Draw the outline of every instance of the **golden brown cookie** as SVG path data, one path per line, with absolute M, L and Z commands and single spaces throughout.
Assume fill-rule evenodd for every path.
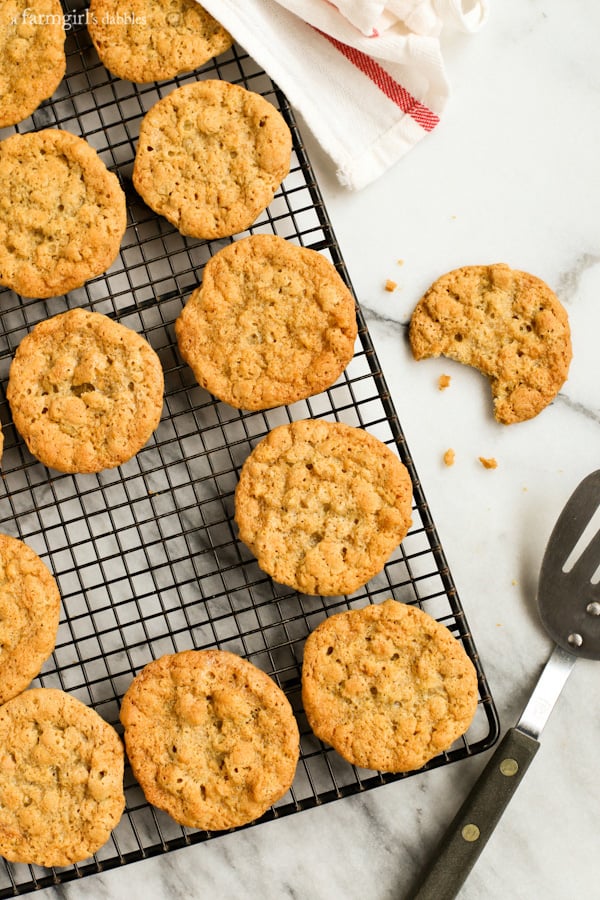
M 495 417 L 500 423 L 509 424 L 533 418 L 554 399 L 567 377 L 572 354 L 568 316 L 555 294 L 541 279 L 527 273 L 510 269 L 506 264 L 469 266 L 451 271 L 436 281 L 416 306 L 410 323 L 410 342 L 414 356 L 417 360 L 443 355 L 478 369 L 489 378 L 493 396 Z
M 220 399 L 238 408 L 256 410 L 292 403 L 320 392 L 335 382 L 352 358 L 357 331 L 355 305 L 351 293 L 331 263 L 316 251 L 300 247 L 275 235 L 257 234 L 228 245 L 213 256 L 204 269 L 202 285 L 191 296 L 175 324 L 175 330 L 182 358 L 190 365 L 199 384 Z
M 164 656 L 146 666 L 135 678 L 124 696 L 121 711 L 127 753 L 134 773 L 148 801 L 167 812 L 178 822 L 188 827 L 209 830 L 222 830 L 245 824 L 258 818 L 288 790 L 293 780 L 299 755 L 299 732 L 291 707 L 285 695 L 271 678 L 246 660 L 224 650 L 186 651 Z
M 170 221 L 182 234 L 198 238 L 211 239 L 233 235 L 247 229 L 268 205 L 289 170 L 291 155 L 291 133 L 281 114 L 261 95 L 221 80 L 205 80 L 178 88 L 156 103 L 142 120 L 133 173 L 133 185 L 149 207 Z
M 447 748 L 468 729 L 476 711 L 478 691 L 476 670 L 464 649 L 447 628 L 420 609 L 387 599 L 382 603 L 333 615 L 321 623 L 308 637 L 305 646 L 302 674 L 302 698 L 308 721 L 315 734 L 349 762 L 363 768 L 394 772 L 418 769 Z
M 140 83 L 169 79 L 202 66 L 210 59 L 229 49 L 233 40 L 226 30 L 195 0 L 90 0 L 88 30 L 101 61 L 112 74 L 120 78 Z
M 31 115 L 43 101 L 52 95 L 62 80 L 67 65 L 64 48 L 65 36 L 62 5 L 59 0 L 4 0 L 0 6 L 0 127 L 14 125 Z
M 277 581 L 307 594 L 335 595 L 352 593 L 381 571 L 390 554 L 403 540 L 411 524 L 412 485 L 407 469 L 387 446 L 364 430 L 340 423 L 308 419 L 277 427 L 258 444 L 243 465 L 235 497 L 235 517 L 241 539 L 255 555 L 259 566 Z
M 45 129 L 37 132 L 13 135 L 0 142 L 0 282 L 25 297 L 46 298 L 66 293 L 108 269 L 117 256 L 126 226 L 125 196 L 116 176 L 108 170 L 94 149 L 83 139 L 60 129 Z
M 34 677 L 38 676 L 43 664 L 50 655 L 55 645 L 60 613 L 60 594 L 55 580 L 46 566 L 34 551 L 23 542 L 10 536 L 0 534 L 0 705 L 26 689 Z
M 48 467 L 64 472 L 90 473 L 117 466 L 132 458 L 145 444 L 159 423 L 162 408 L 164 382 L 162 368 L 157 354 L 141 335 L 101 314 L 77 308 L 38 323 L 19 345 L 10 368 L 7 395 L 15 425 L 33 455 Z
M 121 817 L 124 807 L 123 779 L 124 765 L 123 747 L 115 730 L 94 711 L 75 698 L 59 690 L 39 688 L 26 691 L 0 707 L 0 854 L 10 861 L 50 867 L 65 866 L 88 858 L 106 843 Z

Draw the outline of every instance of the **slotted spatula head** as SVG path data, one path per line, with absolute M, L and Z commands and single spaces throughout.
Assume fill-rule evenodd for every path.
M 538 585 L 538 606 L 543 625 L 557 644 L 577 656 L 600 660 L 600 530 L 591 533 L 574 561 L 569 558 L 600 505 L 600 469 L 583 480 L 569 499 L 553 529 L 543 558 Z

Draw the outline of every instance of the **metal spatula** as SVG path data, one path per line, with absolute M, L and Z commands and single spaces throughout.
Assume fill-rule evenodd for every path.
M 516 726 L 508 731 L 446 833 L 431 864 L 422 877 L 419 886 L 410 896 L 412 900 L 452 900 L 459 891 L 521 781 L 540 745 L 538 738 L 578 656 L 600 660 L 600 530 L 588 536 L 590 522 L 600 503 L 600 469 L 585 478 L 568 501 L 553 530 L 543 558 L 538 587 L 538 603 L 541 620 L 556 645 Z

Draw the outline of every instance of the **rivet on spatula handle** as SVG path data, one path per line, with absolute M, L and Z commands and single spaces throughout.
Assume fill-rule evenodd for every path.
M 422 877 L 420 884 L 410 896 L 410 900 L 453 900 L 460 889 L 487 842 L 528 768 L 540 745 L 538 741 L 513 727 L 508 731 L 491 758 L 445 835 L 431 864 Z

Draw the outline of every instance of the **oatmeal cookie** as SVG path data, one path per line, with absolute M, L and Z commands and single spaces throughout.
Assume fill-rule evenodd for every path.
M 124 767 L 123 747 L 116 731 L 93 710 L 72 696 L 56 689 L 37 688 L 26 691 L 0 707 L 0 854 L 10 861 L 50 867 L 64 866 L 87 859 L 106 843 L 121 817 L 124 807 L 123 777 Z
M 77 308 L 38 323 L 19 345 L 10 368 L 7 396 L 15 425 L 33 455 L 46 466 L 63 472 L 88 473 L 118 466 L 133 457 L 145 444 L 159 423 L 162 408 L 164 382 L 162 368 L 157 354 L 141 335 L 101 314 Z
M 259 566 L 277 581 L 307 594 L 335 595 L 352 593 L 381 571 L 392 552 L 404 538 L 411 524 L 412 485 L 407 469 L 387 446 L 364 430 L 341 423 L 308 419 L 276 427 L 255 448 L 243 465 L 235 496 L 235 517 L 241 539 L 255 555 Z
M 390 599 L 379 604 L 335 614 L 322 622 L 308 637 L 305 645 L 302 674 L 302 699 L 308 721 L 315 734 L 351 763 L 364 768 L 392 772 L 402 772 L 420 768 L 435 756 L 449 748 L 468 728 L 476 711 L 478 691 L 476 670 L 463 647 L 446 627 L 421 610 Z
M 257 234 L 238 241 L 217 252 L 204 269 L 202 284 L 191 296 L 174 326 L 181 355 L 191 367 L 198 382 L 211 393 L 234 407 L 256 410 L 292 403 L 320 392 L 333 384 L 352 358 L 357 331 L 355 305 L 351 293 L 331 263 L 316 251 L 300 247 L 275 235 Z
M 513 270 L 503 263 L 487 266 L 469 266 L 451 271 L 436 281 L 416 306 L 410 322 L 410 343 L 416 360 L 443 355 L 476 368 L 489 378 L 494 402 L 495 417 L 500 423 L 509 424 L 532 419 L 554 399 L 567 377 L 572 354 L 568 314 L 552 290 L 540 279 L 525 272 Z
M 83 139 L 61 129 L 45 129 L 37 132 L 13 135 L 0 142 L 0 283 L 25 297 L 46 298 L 61 295 L 82 285 L 88 280 L 106 271 L 116 258 L 126 226 L 125 196 L 116 176 L 108 170 L 94 149 Z
M 269 676 L 244 659 L 225 650 L 183 651 L 164 656 L 146 666 L 132 682 L 123 699 L 121 715 L 127 752 L 133 771 L 149 802 L 166 811 L 178 822 L 188 827 L 209 830 L 223 830 L 248 823 L 262 816 L 272 804 L 286 793 L 293 780 L 299 755 L 299 732 L 291 707 L 285 695 Z
M 32 680 L 36 677 L 55 646 L 60 614 L 60 595 L 55 579 L 44 563 L 32 549 L 20 540 L 0 533 L 0 705 L 26 689 Z
M 16 124 L 31 115 L 43 101 L 52 95 L 62 80 L 67 65 L 64 48 L 65 36 L 62 5 L 58 0 L 5 0 L 0 6 L 0 128 Z
M 291 133 L 281 114 L 261 95 L 221 80 L 205 80 L 178 88 L 156 103 L 147 113 L 142 121 L 133 172 L 133 184 L 147 205 L 174 225 L 182 234 L 198 238 L 211 239 L 234 235 L 248 228 L 268 205 L 289 170 L 291 155 Z
M 226 30 L 195 0 L 90 0 L 88 30 L 101 61 L 112 74 L 120 78 L 138 83 L 166 80 L 204 65 L 207 61 L 229 49 L 233 40 Z

